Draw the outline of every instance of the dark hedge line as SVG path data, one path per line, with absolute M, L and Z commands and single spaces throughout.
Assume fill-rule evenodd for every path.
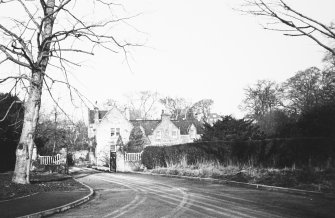
M 335 138 L 284 138 L 282 139 L 272 139 L 258 140 L 214 142 L 201 142 L 169 146 L 149 146 L 145 148 L 142 157 L 142 163 L 149 169 L 156 167 L 166 167 L 168 163 L 179 163 L 182 158 L 186 155 L 188 164 L 193 164 L 204 161 L 218 161 L 223 164 L 246 164 L 255 166 L 272 167 L 290 167 L 294 165 L 298 167 L 316 166 L 321 167 L 335 166 Z

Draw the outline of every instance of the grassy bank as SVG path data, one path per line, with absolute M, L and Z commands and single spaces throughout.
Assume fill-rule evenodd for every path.
M 40 172 L 31 172 L 31 184 L 24 185 L 20 184 L 15 184 L 11 181 L 13 173 L 9 172 L 10 173 L 4 173 L 0 174 L 0 201 L 24 196 L 39 192 L 58 191 L 69 191 L 81 189 L 86 189 L 86 187 L 81 184 L 77 182 L 70 176 L 56 173 Z
M 184 157 L 179 163 L 175 164 L 167 163 L 167 167 L 157 167 L 149 171 L 153 173 L 176 175 L 185 176 L 207 178 L 211 178 L 228 180 L 256 184 L 260 184 L 292 188 L 315 191 L 319 191 L 327 193 L 335 193 L 335 169 L 324 169 L 316 168 L 296 169 L 296 167 L 279 169 L 271 168 L 263 168 L 244 165 L 223 165 L 216 162 L 201 162 L 191 165 L 187 165 L 187 161 Z

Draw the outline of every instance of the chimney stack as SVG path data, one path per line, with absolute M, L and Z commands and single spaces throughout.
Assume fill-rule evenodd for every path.
M 130 120 L 130 112 L 129 108 L 126 107 L 125 110 L 125 116 L 128 121 Z
M 99 123 L 99 110 L 97 105 L 97 101 L 96 100 L 94 107 L 94 123 L 97 124 Z

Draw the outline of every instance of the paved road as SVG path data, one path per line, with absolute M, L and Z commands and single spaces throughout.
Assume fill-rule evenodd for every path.
M 249 189 L 226 185 L 212 184 L 205 182 L 146 175 L 130 174 L 104 173 L 91 170 L 82 170 L 75 172 L 77 178 L 81 181 L 91 186 L 96 192 L 95 197 L 87 203 L 81 206 L 60 214 L 57 214 L 53 217 L 155 217 L 255 217 L 259 218 L 280 217 L 335 217 L 335 200 L 318 197 L 311 197 L 282 193 Z

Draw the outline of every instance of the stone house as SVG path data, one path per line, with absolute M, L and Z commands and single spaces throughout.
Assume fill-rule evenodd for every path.
M 109 152 L 115 149 L 113 146 L 116 142 L 112 141 L 116 138 L 120 138 L 123 144 L 128 143 L 130 134 L 133 128 L 140 128 L 149 140 L 146 146 L 166 146 L 193 142 L 195 139 L 199 139 L 202 132 L 202 123 L 194 119 L 190 120 L 183 119 L 179 120 L 171 120 L 170 115 L 163 112 L 160 120 L 129 120 L 129 113 L 126 109 L 123 113 L 115 107 L 109 110 L 99 110 L 97 107 L 93 110 L 88 111 L 89 124 L 88 135 L 91 144 L 95 143 L 95 154 L 97 162 L 97 165 L 103 165 L 104 158 L 108 159 L 109 155 Z

